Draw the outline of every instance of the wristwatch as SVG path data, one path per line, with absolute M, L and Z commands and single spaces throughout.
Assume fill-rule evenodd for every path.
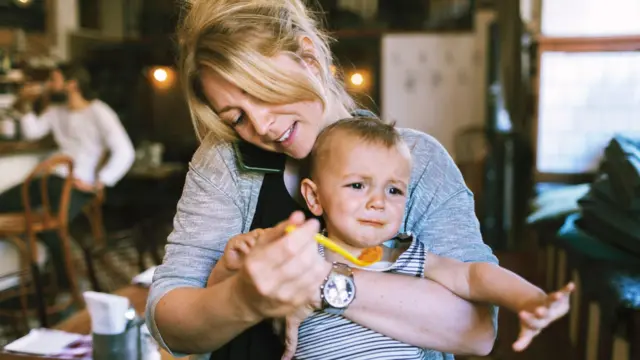
M 353 273 L 351 269 L 348 265 L 342 263 L 334 262 L 332 269 L 325 279 L 320 288 L 320 293 L 323 311 L 330 314 L 341 315 L 355 299 L 356 289 Z

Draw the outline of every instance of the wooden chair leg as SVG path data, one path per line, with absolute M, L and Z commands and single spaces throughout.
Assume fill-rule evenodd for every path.
M 19 292 L 20 310 L 24 323 L 25 329 L 28 329 L 28 308 L 29 310 L 28 301 L 29 291 L 28 286 L 29 282 L 30 268 L 29 264 L 31 259 L 29 250 L 22 238 L 15 236 L 7 238 L 17 248 L 20 255 L 20 263 L 19 286 L 18 290 Z
M 92 286 L 93 290 L 97 292 L 101 292 L 101 287 L 97 278 L 93 258 L 93 253 L 91 249 L 85 246 L 83 249 L 83 253 L 87 270 L 88 276 Z
M 93 241 L 89 243 L 88 242 L 83 244 L 83 249 L 88 276 L 92 285 L 93 291 L 101 291 L 101 287 L 99 283 L 95 269 L 93 255 L 95 250 L 99 250 L 106 247 L 106 233 L 104 228 L 102 208 L 100 202 L 92 202 L 84 211 L 90 226 Z
M 38 250 L 35 233 L 29 232 L 27 234 L 31 273 L 35 290 L 37 309 L 39 320 L 42 327 L 48 327 L 48 320 L 45 299 L 44 286 L 37 261 L 38 257 Z
M 37 263 L 31 263 L 31 271 L 33 279 L 35 290 L 36 301 L 38 309 L 38 315 L 41 326 L 45 328 L 48 327 L 48 321 L 45 301 L 44 286 L 42 282 L 42 278 L 40 272 L 40 270 Z
M 73 262 L 70 237 L 66 228 L 60 228 L 58 232 L 60 239 L 62 243 L 62 248 L 64 256 L 65 266 L 68 278 L 71 293 L 74 303 L 81 308 L 85 307 L 84 306 L 84 301 L 82 296 L 81 296 Z
M 106 246 L 106 233 L 104 228 L 103 217 L 102 209 L 99 203 L 93 203 L 84 209 L 84 212 L 88 220 L 90 226 L 93 239 L 93 249 L 100 249 Z

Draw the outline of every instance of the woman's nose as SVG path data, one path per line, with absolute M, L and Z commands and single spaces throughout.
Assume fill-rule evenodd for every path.
M 263 136 L 267 135 L 272 126 L 274 122 L 275 118 L 265 106 L 264 108 L 256 108 L 252 109 L 251 113 L 247 114 L 250 120 L 255 131 L 258 135 Z

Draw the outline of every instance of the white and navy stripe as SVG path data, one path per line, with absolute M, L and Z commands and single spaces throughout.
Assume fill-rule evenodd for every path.
M 423 359 L 427 357 L 423 349 L 406 344 L 381 334 L 353 322 L 339 315 L 333 315 L 322 312 L 315 312 L 300 325 L 299 332 L 299 340 L 295 358 L 301 360 L 329 360 L 333 359 L 350 360 L 387 360 Z M 401 274 L 423 278 L 426 255 L 424 245 L 418 241 L 413 241 L 409 248 L 402 254 L 398 258 L 391 269 L 385 272 Z

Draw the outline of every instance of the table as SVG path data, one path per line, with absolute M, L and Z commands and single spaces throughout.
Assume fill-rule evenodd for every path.
M 53 328 L 73 333 L 85 334 L 89 334 L 91 329 L 91 323 L 89 314 L 86 310 L 82 310 L 72 316 L 66 320 L 58 324 Z M 114 294 L 126 297 L 130 300 L 131 304 L 139 315 L 143 316 L 149 291 L 148 289 L 140 286 L 131 285 L 114 292 Z M 46 358 L 24 355 L 11 354 L 0 352 L 0 360 L 42 360 Z M 162 360 L 177 360 L 173 357 L 165 351 L 161 350 Z
M 43 160 L 56 150 L 55 144 L 52 139 L 48 137 L 40 141 L 0 141 L 0 175 L 0 193 L 1 193 L 22 182 L 39 162 Z
M 164 180 L 169 177 L 185 172 L 186 174 L 186 165 L 181 163 L 171 162 L 165 162 L 156 166 L 148 166 L 134 165 L 125 176 L 131 178 L 145 180 Z

